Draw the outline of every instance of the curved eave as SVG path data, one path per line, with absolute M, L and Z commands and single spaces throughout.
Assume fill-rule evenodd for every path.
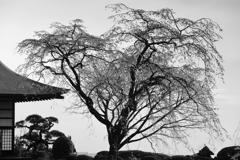
M 31 95 L 12 94 L 8 94 L 0 95 L 0 101 L 8 101 L 21 102 L 25 102 L 42 101 L 56 99 L 61 99 L 65 98 L 61 95 L 64 93 L 59 93 L 55 94 L 51 94 L 37 95 L 29 94 Z
M 63 94 L 67 93 L 70 90 L 68 89 L 56 87 L 46 84 L 41 83 L 20 75 L 16 73 L 11 70 L 0 61 L 0 99 L 1 101 L 6 100 L 10 100 L 16 102 L 20 102 L 39 101 L 44 100 L 59 99 L 63 99 L 62 93 Z

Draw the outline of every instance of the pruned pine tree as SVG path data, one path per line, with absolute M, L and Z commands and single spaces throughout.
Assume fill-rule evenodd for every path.
M 130 8 L 122 4 L 106 6 L 116 12 L 111 18 L 115 21 L 114 25 L 105 33 L 99 37 L 89 34 L 84 28 L 81 20 L 74 20 L 68 26 L 58 23 L 52 24 L 53 32 L 49 33 L 45 31 L 36 32 L 37 39 L 27 39 L 18 44 L 19 51 L 27 56 L 25 64 L 20 66 L 20 72 L 25 74 L 29 73 L 40 79 L 44 78 L 52 82 L 59 82 L 63 85 L 69 85 L 79 102 L 74 104 L 79 108 L 83 107 L 100 122 L 105 126 L 108 134 L 109 150 L 109 155 L 116 157 L 118 151 L 126 144 L 146 139 L 150 142 L 163 142 L 168 138 L 186 143 L 188 130 L 199 129 L 217 137 L 221 137 L 223 130 L 214 107 L 214 99 L 212 91 L 216 86 L 215 77 L 223 78 L 224 69 L 222 65 L 223 60 L 216 48 L 215 43 L 221 38 L 217 31 L 221 31 L 219 25 L 206 17 L 195 21 L 184 18 L 176 18 L 173 11 L 167 8 L 156 11 L 148 11 Z
M 29 154 L 32 156 L 38 156 L 37 154 L 38 148 L 42 148 L 39 146 L 41 146 L 47 150 L 45 151 L 49 151 L 49 146 L 52 145 L 56 138 L 60 137 L 65 136 L 65 134 L 57 130 L 51 130 L 55 123 L 58 123 L 58 119 L 56 117 L 52 117 L 52 116 L 44 118 L 41 116 L 37 114 L 33 114 L 28 116 L 23 120 L 16 122 L 16 127 L 19 128 L 23 128 L 27 129 L 27 132 L 19 137 L 19 144 L 22 144 L 26 155 Z

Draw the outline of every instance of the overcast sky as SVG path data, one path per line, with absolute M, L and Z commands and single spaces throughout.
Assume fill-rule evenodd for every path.
M 104 8 L 106 5 L 116 3 L 123 3 L 130 7 L 148 10 L 156 10 L 164 8 L 172 8 L 176 13 L 175 17 L 181 17 L 188 18 L 192 20 L 196 20 L 200 18 L 209 18 L 218 23 L 223 30 L 220 35 L 224 38 L 216 44 L 218 50 L 223 57 L 225 70 L 224 83 L 220 80 L 218 81 L 215 98 L 216 105 L 222 125 L 227 130 L 232 140 L 226 140 L 224 143 L 212 145 L 211 139 L 201 137 L 197 136 L 193 136 L 191 142 L 194 152 L 198 152 L 198 150 L 206 144 L 216 153 L 223 147 L 231 145 L 240 144 L 240 140 L 236 140 L 233 136 L 240 122 L 240 71 L 239 73 L 240 65 L 239 41 L 240 33 L 240 0 L 0 0 L 0 60 L 11 69 L 14 70 L 25 61 L 17 52 L 16 47 L 19 42 L 25 39 L 33 37 L 34 31 L 49 30 L 50 24 L 54 22 L 59 22 L 67 25 L 71 20 L 78 19 L 82 19 L 87 29 L 90 34 L 99 35 L 107 31 L 112 24 L 112 21 L 107 19 L 112 13 Z M 71 136 L 78 152 L 84 152 L 95 153 L 102 150 L 108 150 L 108 144 L 105 136 L 105 128 L 93 119 L 87 119 L 80 115 L 65 113 L 64 105 L 68 104 L 68 100 L 58 101 L 52 101 L 29 103 L 22 103 L 16 104 L 16 121 L 20 120 L 31 114 L 38 113 L 44 117 L 49 116 L 54 116 L 59 118 L 60 123 L 56 125 L 54 129 L 58 129 Z M 140 142 L 123 149 L 138 149 L 150 151 L 150 147 L 144 142 Z M 176 154 L 191 154 L 194 153 L 187 150 L 177 150 L 173 147 L 169 153 Z M 93 122 L 94 128 L 88 128 Z

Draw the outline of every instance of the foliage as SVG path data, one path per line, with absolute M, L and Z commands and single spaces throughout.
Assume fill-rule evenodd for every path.
M 102 151 L 98 152 L 94 157 L 94 160 L 107 160 L 112 159 L 113 156 L 112 155 L 108 155 L 109 152 L 107 151 Z M 122 160 L 122 156 L 121 158 L 118 154 L 117 159 L 118 160 Z
M 165 159 L 169 157 L 170 156 L 168 156 L 164 154 L 148 152 L 146 152 L 138 150 L 128 150 L 124 151 L 119 151 L 117 157 L 121 159 L 127 160 L 128 159 L 140 159 L 146 157 L 154 157 L 156 159 Z M 94 158 L 95 160 L 106 159 L 106 156 L 107 158 L 109 152 L 107 151 L 101 151 L 97 153 Z
M 14 148 L 14 157 L 21 157 L 25 154 L 23 154 L 24 148 L 24 146 L 21 142 L 21 140 L 19 136 L 17 136 L 15 137 Z
M 148 156 L 141 158 L 141 160 L 157 160 L 157 158 L 152 156 Z
M 113 158 L 113 156 L 111 155 L 106 155 L 104 156 L 100 156 L 94 157 L 94 159 L 92 160 L 112 160 Z M 117 155 L 116 160 L 124 160 L 119 156 L 118 157 Z
M 93 157 L 86 155 L 78 155 L 73 159 L 76 160 L 93 160 Z
M 65 136 L 62 132 L 55 130 L 51 130 L 51 129 L 54 125 L 54 123 L 58 123 L 58 119 L 54 117 L 48 117 L 44 118 L 39 115 L 35 114 L 31 115 L 30 115 L 24 120 L 22 120 L 16 123 L 16 127 L 19 128 L 27 128 L 28 132 L 21 136 L 20 139 L 17 144 L 25 154 L 25 155 L 30 154 L 31 156 L 44 157 L 48 155 L 49 147 L 49 145 L 52 145 L 54 141 L 57 137 L 64 136 Z
M 69 155 L 65 157 L 64 160 L 75 160 L 73 159 L 77 156 L 75 155 Z
M 216 158 L 214 159 L 219 160 L 229 160 L 234 159 L 236 158 L 237 160 L 240 159 L 240 153 L 239 155 L 240 151 L 240 146 L 229 146 L 224 148 L 223 148 L 218 152 Z
M 57 159 L 63 158 L 72 154 L 75 152 L 74 144 L 72 143 L 71 139 L 65 136 L 61 136 L 63 137 L 60 137 L 54 141 L 52 151 L 53 157 Z
M 199 129 L 206 132 L 214 138 L 221 138 L 224 130 L 221 125 L 214 107 L 214 98 L 211 90 L 215 88 L 215 77 L 223 78 L 224 69 L 222 65 L 223 60 L 216 48 L 215 43 L 222 37 L 216 32 L 221 30 L 218 24 L 207 18 L 202 18 L 195 21 L 185 18 L 175 18 L 173 10 L 166 8 L 156 11 L 148 11 L 130 8 L 121 3 L 107 6 L 117 13 L 110 17 L 116 23 L 105 33 L 99 37 L 91 35 L 84 28 L 81 20 L 74 20 L 68 26 L 58 23 L 52 24 L 53 32 L 49 33 L 45 31 L 35 32 L 37 39 L 24 39 L 18 46 L 19 52 L 27 55 L 25 63 L 18 68 L 20 73 L 47 81 L 51 83 L 57 83 L 70 86 L 76 98 L 73 108 L 77 108 L 83 113 L 89 113 L 106 126 L 110 148 L 109 154 L 116 157 L 118 150 L 127 144 L 145 139 L 154 147 L 153 143 L 158 144 L 167 144 L 167 140 L 171 139 L 176 143 L 181 142 L 187 145 L 188 130 Z

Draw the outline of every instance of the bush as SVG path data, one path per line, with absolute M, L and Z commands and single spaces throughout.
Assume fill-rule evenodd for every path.
M 75 152 L 75 148 L 73 143 L 72 143 L 71 139 L 67 138 L 69 137 L 61 136 L 63 137 L 60 137 L 54 141 L 52 151 L 53 157 L 56 159 L 65 158 L 65 157 L 70 155 L 74 153 Z
M 93 157 L 86 155 L 80 155 L 76 156 L 73 160 L 93 160 Z
M 112 160 L 113 158 L 113 156 L 102 156 L 98 157 L 94 157 L 93 160 Z M 122 157 L 117 156 L 117 160 L 125 160 L 121 158 Z M 74 160 L 75 160 L 75 159 L 74 158 Z
M 142 158 L 140 159 L 142 160 L 156 160 L 158 159 L 154 156 L 146 156 Z
M 97 153 L 93 159 L 94 160 L 108 160 L 114 158 L 112 156 L 108 156 L 108 151 L 101 151 Z M 117 156 L 117 160 L 125 160 L 123 159 L 119 156 Z
M 73 159 L 77 156 L 75 155 L 69 155 L 67 156 L 66 156 L 64 160 L 75 160 Z
M 164 154 L 148 152 L 146 152 L 138 150 L 127 150 L 123 151 L 119 151 L 118 154 L 118 158 L 119 160 L 123 159 L 124 160 L 141 159 L 145 157 L 147 158 L 145 159 L 154 159 L 154 158 L 159 160 L 160 159 L 166 159 L 170 156 L 168 156 Z M 94 158 L 94 160 L 107 160 L 108 151 L 102 151 L 98 152 Z

